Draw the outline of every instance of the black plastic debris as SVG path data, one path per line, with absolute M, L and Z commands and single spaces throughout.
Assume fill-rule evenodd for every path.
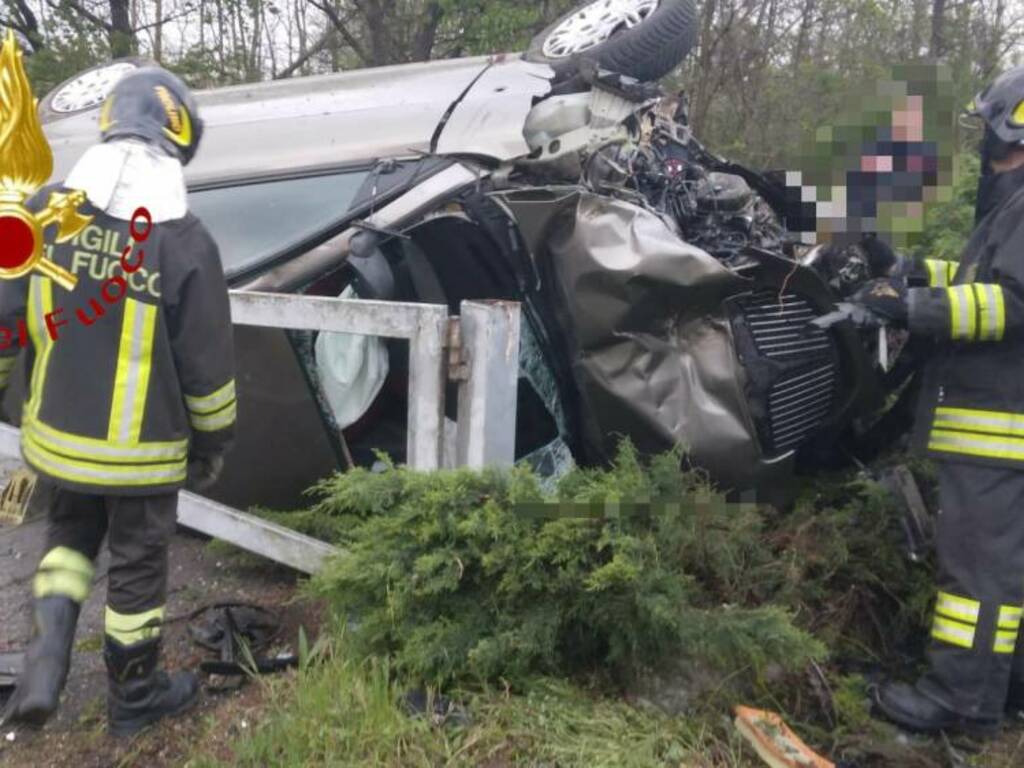
M 215 653 L 218 658 L 203 660 L 199 666 L 204 674 L 233 677 L 279 672 L 298 665 L 298 657 L 292 653 L 280 653 L 270 657 L 267 653 L 281 633 L 280 617 L 275 611 L 256 605 L 243 603 L 222 603 L 209 606 L 195 613 L 188 626 L 189 634 L 197 645 Z
M 23 665 L 23 653 L 0 653 L 0 724 L 6 719 L 6 713 L 3 708 L 9 700 L 13 693 Z
M 470 725 L 472 721 L 467 711 L 452 700 L 442 695 L 428 692 L 422 689 L 415 689 L 406 692 L 402 697 L 401 701 L 407 715 L 414 717 L 428 716 L 433 725 L 437 726 L 451 724 L 464 727 Z

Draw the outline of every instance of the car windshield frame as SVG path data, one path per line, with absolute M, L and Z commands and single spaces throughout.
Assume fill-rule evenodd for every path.
M 355 220 L 363 217 L 444 169 L 451 163 L 439 163 L 415 175 L 407 183 L 382 188 L 376 196 L 362 198 L 357 190 L 348 209 L 328 218 L 323 226 L 254 261 L 231 268 L 222 262 L 229 285 L 246 283 L 279 265 L 318 246 L 342 232 Z M 281 183 L 322 177 L 364 173 L 363 185 L 379 167 L 382 161 L 368 160 L 359 163 L 327 166 L 284 173 L 277 173 L 189 185 L 188 192 L 190 196 L 216 190 L 227 190 L 258 185 Z M 396 162 L 422 160 L 421 155 L 400 159 Z

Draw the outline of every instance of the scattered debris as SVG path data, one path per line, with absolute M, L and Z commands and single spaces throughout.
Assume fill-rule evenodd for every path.
M 208 675 L 226 677 L 241 677 L 253 674 L 266 674 L 281 671 L 298 665 L 298 656 L 289 652 L 281 652 L 271 657 L 263 655 L 281 632 L 280 618 L 275 612 L 257 605 L 242 603 L 220 603 L 203 608 L 193 614 L 188 629 L 193 641 L 200 646 L 218 654 L 217 660 L 205 660 L 200 663 L 200 670 Z M 224 690 L 238 686 L 211 681 L 212 690 Z
M 0 692 L 5 689 L 14 687 L 22 667 L 23 654 L 19 653 L 0 653 Z
M 410 717 L 429 715 L 431 722 L 434 726 L 440 726 L 449 723 L 465 727 L 470 725 L 472 721 L 466 710 L 452 700 L 439 694 L 428 692 L 422 689 L 415 689 L 407 692 L 402 696 L 402 705 Z
M 0 653 L 0 726 L 7 717 L 6 711 L 7 703 L 14 691 L 14 687 L 17 683 L 17 677 L 22 671 L 23 653 Z M 12 740 L 8 737 L 8 741 Z
M 779 715 L 775 713 L 742 706 L 737 706 L 735 724 L 739 732 L 751 745 L 764 762 L 773 768 L 835 768 L 834 764 L 813 752 L 783 721 Z
M 26 517 L 31 517 L 33 512 L 39 507 L 36 490 L 37 476 L 29 470 L 24 468 L 19 468 L 12 473 L 6 485 L 0 495 L 0 522 L 15 525 L 20 525 Z
M 918 485 L 912 473 L 906 466 L 900 465 L 882 473 L 878 482 L 897 500 L 901 508 L 900 522 L 906 542 L 907 556 L 913 563 L 923 562 L 934 545 L 934 525 Z

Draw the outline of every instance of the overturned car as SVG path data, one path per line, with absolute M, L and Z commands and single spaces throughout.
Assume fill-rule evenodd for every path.
M 790 475 L 809 445 L 835 442 L 848 425 L 873 413 L 884 387 L 871 339 L 845 323 L 826 330 L 808 324 L 831 311 L 838 297 L 830 260 L 802 246 L 785 227 L 786 189 L 780 182 L 709 153 L 690 132 L 684 98 L 666 95 L 653 81 L 674 68 L 695 42 L 696 16 L 693 0 L 600 0 L 583 5 L 541 34 L 529 53 L 389 67 L 210 90 L 196 94 L 207 126 L 203 146 L 186 171 L 192 207 L 217 238 L 230 285 L 240 289 L 444 304 L 455 315 L 466 298 L 515 300 L 523 307 L 516 456 L 551 478 L 572 465 L 606 462 L 623 436 L 650 453 L 683 444 L 692 460 L 730 489 L 756 488 Z M 371 465 L 380 450 L 402 462 L 405 448 L 407 353 L 402 343 L 238 326 L 239 438 L 213 497 L 236 506 L 290 506 L 311 483 L 349 462 Z M 138 62 L 120 62 L 87 72 L 61 85 L 39 105 L 60 179 L 97 136 L 98 105 L 117 78 Z

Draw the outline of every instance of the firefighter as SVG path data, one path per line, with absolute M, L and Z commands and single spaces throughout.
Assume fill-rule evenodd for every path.
M 177 77 L 158 67 L 138 68 L 118 82 L 99 112 L 101 142 L 86 152 L 59 189 L 84 189 L 89 199 L 80 212 L 94 217 L 88 228 L 72 241 L 47 245 L 52 260 L 77 276 L 77 286 L 67 292 L 40 274 L 0 284 L 0 325 L 28 324 L 27 398 L 21 418 L 22 456 L 51 490 L 46 547 L 34 580 L 35 633 L 25 655 L 25 666 L 8 711 L 8 721 L 40 726 L 54 713 L 67 676 L 77 618 L 93 582 L 95 558 L 106 535 L 109 551 L 104 657 L 109 677 L 108 722 L 110 733 L 124 737 L 167 715 L 179 713 L 193 703 L 199 690 L 196 676 L 188 671 L 168 675 L 159 669 L 160 636 L 167 590 L 169 541 L 175 529 L 177 493 L 186 484 L 199 490 L 215 480 L 233 433 L 236 411 L 232 334 L 226 285 L 216 244 L 201 222 L 187 211 L 183 168 L 196 152 L 204 128 L 191 93 Z M 18 348 L 0 350 L 0 371 L 6 387 Z M 53 188 L 46 188 L 29 203 L 40 208 Z
M 890 276 L 868 285 L 856 298 L 867 309 L 891 323 L 906 325 L 914 336 L 931 338 L 933 351 L 925 365 L 914 437 L 915 445 L 938 463 L 940 510 L 937 520 L 937 593 L 927 655 L 927 671 L 912 685 L 890 681 L 872 692 L 877 711 L 909 731 L 932 732 L 949 729 L 987 735 L 996 730 L 1005 713 L 1024 709 L 1024 644 L 1018 642 L 1024 599 L 1024 66 L 1005 73 L 977 97 L 969 111 L 985 126 L 981 147 L 983 175 L 978 189 L 975 226 L 958 263 L 938 260 L 917 261 L 895 256 Z

